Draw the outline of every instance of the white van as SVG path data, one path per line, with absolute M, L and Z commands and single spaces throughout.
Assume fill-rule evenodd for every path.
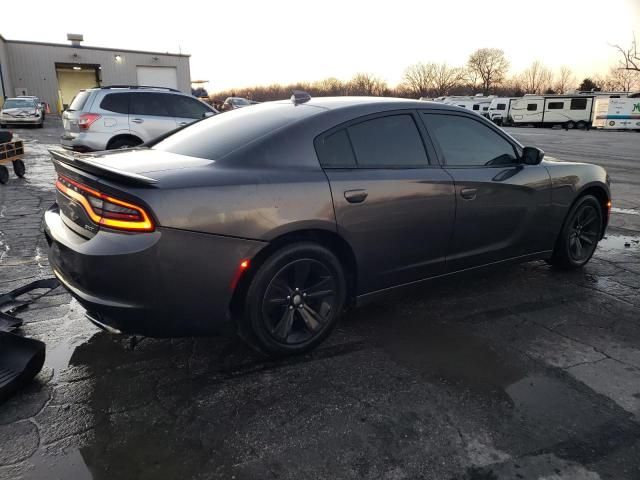
M 628 130 L 640 130 L 640 98 L 598 98 L 595 100 L 593 128 Z

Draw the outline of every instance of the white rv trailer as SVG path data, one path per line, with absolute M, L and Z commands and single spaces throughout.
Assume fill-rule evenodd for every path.
M 593 119 L 593 108 L 595 98 L 619 98 L 629 93 L 607 92 L 590 92 L 566 95 L 534 95 L 528 94 L 523 97 L 512 102 L 511 107 L 510 118 L 514 125 L 552 126 L 561 125 L 568 129 L 591 127 Z
M 509 116 L 511 109 L 511 105 L 514 100 L 518 100 L 520 97 L 495 97 L 491 102 L 489 106 L 487 118 L 499 125 L 507 124 Z
M 595 128 L 627 130 L 640 130 L 640 97 L 614 98 L 603 97 L 595 99 L 593 126 Z
M 488 115 L 489 105 L 495 96 L 484 96 L 480 94 L 473 96 L 460 96 L 446 97 L 443 101 L 444 104 L 455 105 L 467 109 L 484 116 Z

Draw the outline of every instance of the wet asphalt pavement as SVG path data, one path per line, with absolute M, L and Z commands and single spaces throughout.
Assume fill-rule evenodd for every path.
M 0 478 L 44 479 L 175 479 L 244 478 L 509 479 L 640 479 L 640 133 L 519 129 L 509 131 L 527 144 L 536 144 L 561 159 L 600 162 L 612 175 L 615 208 L 608 236 L 584 271 L 563 273 L 537 262 L 442 281 L 408 291 L 348 313 L 331 339 L 310 355 L 283 360 L 264 360 L 234 338 L 143 339 L 133 350 L 128 338 L 103 333 L 84 320 L 82 308 L 60 289 L 39 300 L 21 315 L 25 319 L 24 334 L 47 342 L 46 366 L 33 384 L 0 406 Z M 40 224 L 43 211 L 54 201 L 53 172 L 45 147 L 57 143 L 60 124 L 51 118 L 43 130 L 16 130 L 27 142 L 27 178 L 0 185 L 0 293 L 50 274 Z

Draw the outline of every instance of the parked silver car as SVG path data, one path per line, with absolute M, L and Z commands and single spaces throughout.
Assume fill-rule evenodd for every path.
M 40 102 L 32 97 L 17 97 L 6 99 L 0 111 L 0 127 L 4 127 L 8 125 L 34 125 L 41 128 L 44 122 L 44 111 Z
M 78 93 L 62 116 L 64 131 L 60 141 L 64 148 L 82 152 L 126 148 L 136 146 L 150 141 L 164 134 L 200 119 L 216 114 L 216 110 L 202 101 L 173 89 L 156 87 L 128 86 L 112 86 L 82 90 Z

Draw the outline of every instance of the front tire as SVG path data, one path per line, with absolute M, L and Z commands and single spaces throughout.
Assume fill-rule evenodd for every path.
M 334 328 L 344 307 L 346 295 L 346 281 L 341 263 L 333 253 L 321 245 L 308 242 L 302 242 L 286 246 L 274 253 L 259 267 L 246 292 L 243 315 L 240 319 L 240 334 L 252 347 L 265 354 L 277 356 L 299 354 L 311 350 L 323 341 Z
M 565 269 L 575 269 L 584 266 L 591 258 L 602 235 L 603 222 L 602 217 L 602 209 L 598 200 L 593 195 L 585 195 L 577 201 L 568 214 L 556 244 L 550 263 L 555 266 Z

